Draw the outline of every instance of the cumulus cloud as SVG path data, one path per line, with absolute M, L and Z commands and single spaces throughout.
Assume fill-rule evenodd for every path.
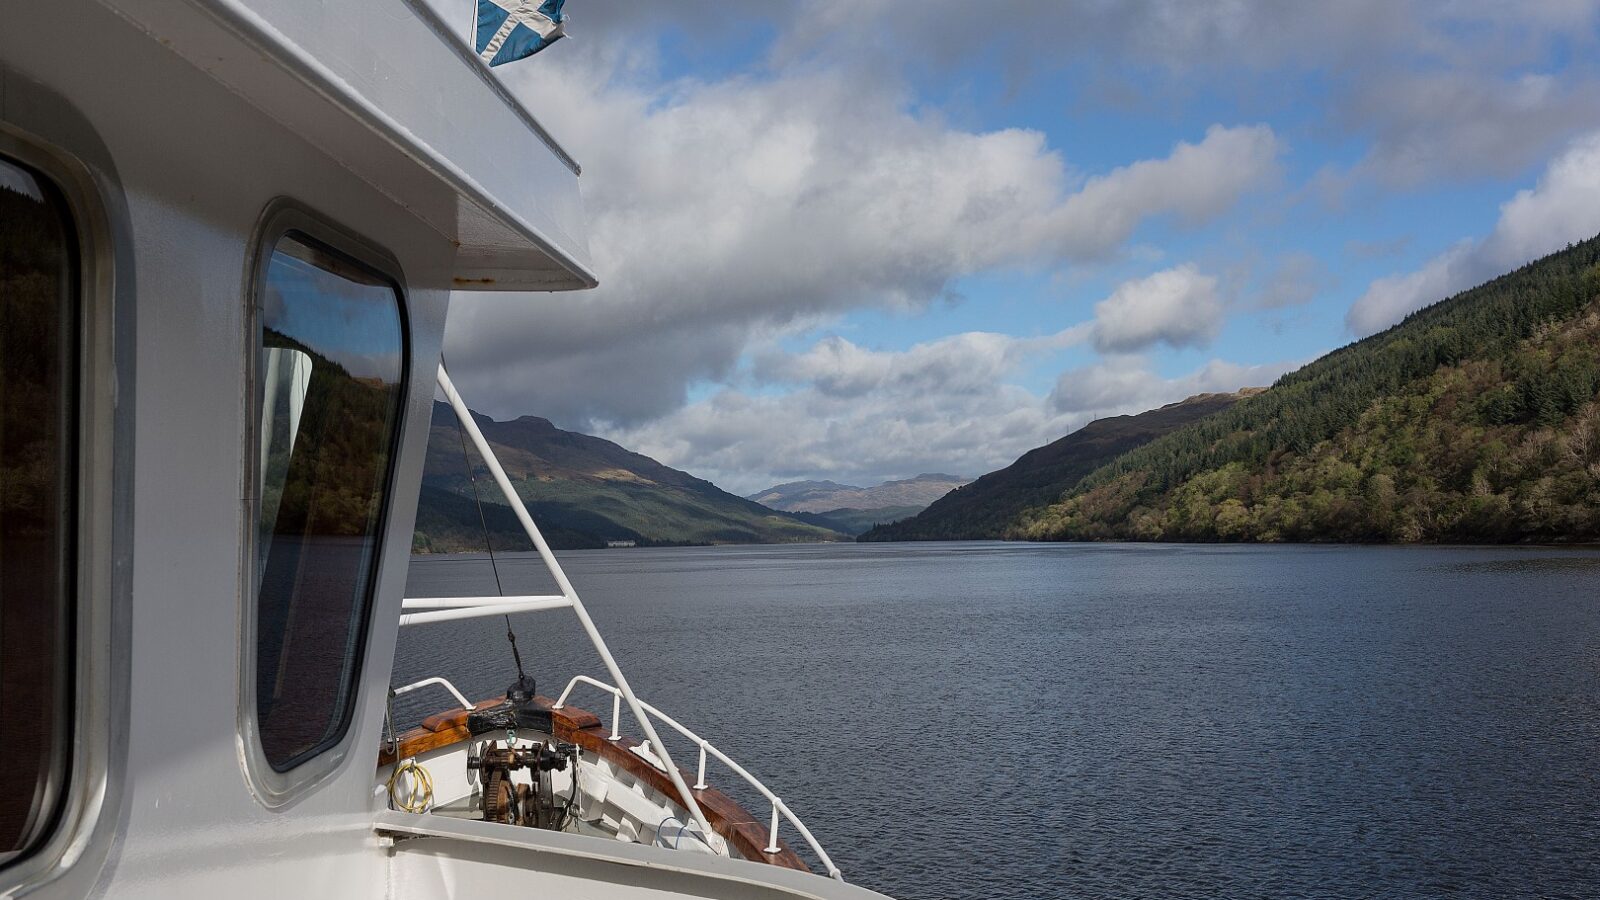
M 1389 185 L 1407 186 L 1454 177 L 1483 175 L 1510 176 L 1545 158 L 1565 140 L 1600 121 L 1600 82 L 1588 79 L 1561 79 L 1545 73 L 1517 73 L 1501 76 L 1474 71 L 1447 71 L 1367 78 L 1344 104 L 1340 117 L 1351 130 L 1371 136 L 1373 147 L 1357 169 Z
M 1526 43 L 1557 33 L 1568 33 L 1593 21 L 1593 4 L 1568 0 L 1528 0 L 1517 4 L 1453 0 L 1395 3 L 1388 0 L 1351 0 L 1329 4 L 1288 4 L 1271 0 L 1232 0 L 1226 3 L 1196 3 L 1185 0 L 1129 0 L 1113 4 L 1092 0 L 998 0 L 983 7 L 983 36 L 1021 57 L 1152 66 L 1180 74 L 1231 66 L 1312 68 L 1380 60 L 1399 53 L 1444 61 L 1477 62 L 1496 54 L 1514 57 Z M 869 46 L 876 52 L 958 63 L 984 50 L 973 41 L 973 27 L 952 27 L 952 23 L 971 23 L 972 5 L 961 0 L 822 0 L 803 4 L 779 3 L 785 23 L 779 57 L 856 55 Z
M 960 334 L 899 351 L 870 350 L 833 337 L 795 354 L 769 349 L 761 364 L 784 391 L 727 389 L 644 424 L 606 429 L 605 436 L 673 465 L 689 469 L 743 494 L 786 480 L 827 477 L 866 483 L 931 471 L 946 471 L 975 476 L 1008 464 L 1025 451 L 1058 438 L 1101 416 L 1137 412 L 1197 393 L 1271 382 L 1288 365 L 1247 367 L 1215 360 L 1187 376 L 1165 379 L 1149 370 L 1145 361 L 1130 357 L 1067 374 L 1052 394 L 1041 396 L 1010 382 L 1011 377 L 1042 356 L 1085 339 L 1086 329 L 1079 327 L 1035 339 L 985 333 Z
M 1578 141 L 1550 164 L 1534 188 L 1521 190 L 1501 208 L 1501 215 L 1488 243 L 1492 253 L 1502 264 L 1513 264 L 1549 253 L 1572 241 L 1593 237 L 1600 229 L 1600 131 Z
M 1114 254 L 1144 221 L 1165 217 L 1190 226 L 1204 223 L 1276 177 L 1280 143 L 1268 126 L 1212 127 L 1197 141 L 1179 141 L 1169 154 L 1086 177 L 1030 129 L 972 131 L 915 108 L 893 80 L 862 81 L 835 70 L 808 70 L 766 77 L 660 83 L 632 77 L 625 63 L 599 55 L 545 56 L 522 77 L 539 79 L 538 106 L 543 118 L 583 162 L 591 248 L 602 287 L 581 297 L 458 295 L 450 319 L 447 352 L 462 361 L 463 387 L 492 413 L 537 410 L 568 425 L 638 421 L 679 406 L 690 382 L 725 377 L 747 347 L 779 330 L 864 308 L 918 309 L 943 295 L 952 279 L 995 268 L 1056 265 Z
M 1207 346 L 1216 336 L 1224 320 L 1224 309 L 1216 278 L 1202 273 L 1192 265 L 1188 264 L 1122 283 L 1108 298 L 1096 304 L 1092 337 L 1095 347 L 1103 352 L 1126 353 L 1163 343 L 1175 348 Z
M 1228 311 L 1278 309 L 1307 302 L 1322 271 L 1291 259 L 1258 278 L 1217 279 L 1185 265 L 1122 285 L 1103 301 L 1093 321 L 1041 339 L 971 332 L 891 354 L 832 337 L 796 354 L 777 351 L 774 344 L 861 309 L 921 310 L 967 275 L 1011 268 L 1072 269 L 1158 250 L 1136 246 L 1151 221 L 1203 227 L 1280 179 L 1285 142 L 1267 125 L 1215 125 L 1137 160 L 1085 172 L 1035 130 L 976 127 L 947 119 L 905 88 L 945 76 L 961 78 L 976 57 L 1008 59 L 1018 80 L 1069 67 L 1079 103 L 1180 95 L 1242 80 L 1238 109 L 1281 110 L 1280 87 L 1302 73 L 1325 74 L 1334 120 L 1312 122 L 1305 133 L 1343 131 L 1371 147 L 1363 163 L 1327 173 L 1330 185 L 1372 176 L 1392 185 L 1516 168 L 1599 114 L 1585 69 L 1596 4 L 1582 0 L 1396 2 L 1364 0 L 1310 6 L 1258 0 L 1208 4 L 1169 0 L 1000 0 L 986 7 L 981 39 L 949 22 L 970 20 L 970 4 L 947 0 L 777 0 L 763 4 L 588 2 L 574 14 L 575 39 L 532 64 L 496 70 L 585 165 L 583 187 L 600 290 L 580 295 L 457 295 L 446 346 L 467 396 L 490 414 L 542 413 L 567 426 L 598 430 L 680 465 L 754 489 L 747 474 L 873 478 L 939 468 L 976 474 L 1097 415 L 1135 411 L 1191 393 L 1268 381 L 1273 368 L 1245 369 L 1218 361 L 1181 378 L 1163 378 L 1130 352 L 1209 345 Z M 1540 245 L 1549 220 L 1588 215 L 1541 184 L 1521 214 L 1508 202 L 1498 233 L 1372 289 L 1351 313 L 1351 328 L 1362 330 L 1474 279 L 1484 246 Z M 1029 359 L 1081 341 L 1114 356 L 1068 374 L 1046 398 L 1008 382 Z M 695 23 L 693 50 L 738 45 L 738 74 L 678 77 L 696 65 L 658 60 L 685 21 Z M 1542 77 L 1554 40 L 1573 58 L 1560 84 Z M 689 385 L 731 385 L 691 404 Z M 751 56 L 750 34 L 774 36 Z
M 1000 0 L 986 5 L 979 40 L 970 28 L 950 27 L 971 18 L 970 4 L 957 0 L 786 0 L 733 6 L 690 0 L 668 6 L 616 0 L 594 0 L 579 14 L 585 28 L 597 28 L 605 38 L 638 41 L 682 21 L 694 21 L 697 39 L 765 27 L 777 37 L 765 61 L 771 68 L 845 67 L 865 77 L 912 68 L 925 75 L 963 78 L 974 61 L 1000 59 L 1014 81 L 1051 77 L 1068 68 L 1084 99 L 1107 98 L 1111 104 L 1148 103 L 1152 89 L 1183 99 L 1198 78 L 1240 79 L 1250 86 L 1238 98 L 1282 102 L 1275 83 L 1306 74 L 1328 75 L 1332 126 L 1370 141 L 1371 148 L 1358 171 L 1392 186 L 1464 176 L 1511 176 L 1546 156 L 1558 143 L 1600 123 L 1600 82 L 1594 65 L 1600 7 L 1594 0 L 1417 0 L 1358 0 L 1316 5 L 1263 0 L 1197 3 L 1180 0 Z
M 1080 324 L 1046 337 L 1022 338 L 987 332 L 968 332 L 916 345 L 906 351 L 890 352 L 865 349 L 839 336 L 826 337 L 801 354 L 768 351 L 755 356 L 754 374 L 759 381 L 777 384 L 804 384 L 830 396 L 848 398 L 883 390 L 911 393 L 936 391 L 945 394 L 974 394 L 989 391 L 998 380 L 1012 374 L 1024 360 L 1046 351 L 1062 349 L 1081 343 L 1089 328 Z
M 785 23 L 776 56 L 779 60 L 854 59 L 869 54 L 951 71 L 998 46 L 1015 79 L 1046 77 L 1053 69 L 1071 67 L 1090 98 L 1129 98 L 1101 102 L 1148 103 L 1153 84 L 1180 98 L 1197 77 L 1241 78 L 1255 83 L 1242 96 L 1273 94 L 1257 80 L 1264 72 L 1283 79 L 1314 72 L 1330 76 L 1331 126 L 1371 142 L 1369 151 L 1344 186 L 1372 178 L 1387 186 L 1411 186 L 1459 177 L 1514 176 L 1574 135 L 1600 123 L 1600 80 L 1584 56 L 1594 57 L 1598 4 L 1591 0 L 1425 0 L 1403 3 L 1375 0 L 1305 5 L 1266 0 L 1196 3 L 1183 0 L 1004 0 L 986 5 L 982 41 L 974 41 L 969 29 L 949 27 L 970 15 L 969 5 L 957 0 L 828 0 L 774 13 Z
M 1346 327 L 1359 338 L 1370 335 L 1397 323 L 1410 313 L 1450 296 L 1493 274 L 1493 268 L 1478 255 L 1478 242 L 1462 241 L 1414 271 L 1376 279 L 1351 307 L 1346 316 Z
M 1213 359 L 1197 370 L 1175 378 L 1164 378 L 1150 368 L 1147 361 L 1134 356 L 1109 359 L 1062 373 L 1049 398 L 1050 406 L 1062 414 L 1087 414 L 1096 418 L 1108 415 L 1134 413 L 1203 393 L 1230 392 L 1246 387 L 1267 387 L 1282 375 L 1299 367 L 1305 361 L 1286 361 L 1255 365 L 1244 365 Z
M 1410 313 L 1565 246 L 1600 233 L 1600 131 L 1575 141 L 1545 169 L 1534 187 L 1521 191 L 1503 205 L 1494 231 L 1480 240 L 1464 240 L 1412 271 L 1375 280 L 1346 314 L 1347 327 L 1361 337 L 1391 326 Z
M 773 0 L 760 4 L 731 4 L 702 0 L 681 0 L 670 5 L 638 3 L 634 0 L 590 0 L 577 12 L 579 28 L 612 31 L 627 28 L 647 32 L 691 21 L 697 32 L 745 27 L 758 20 L 779 35 L 775 59 L 893 55 L 958 67 L 985 52 L 991 40 L 1008 49 L 1068 62 L 1085 58 L 1135 61 L 1186 73 L 1198 68 L 1237 65 L 1315 67 L 1353 61 L 1369 62 L 1400 52 L 1434 62 L 1520 64 L 1538 43 L 1556 36 L 1582 36 L 1595 26 L 1596 6 L 1591 0 L 1419 0 L 1400 4 L 1387 0 L 1349 0 L 1334 4 L 1287 4 L 1274 0 L 1232 0 L 1226 3 L 1195 3 L 1184 0 L 996 0 L 985 5 L 980 30 L 986 41 L 975 41 L 972 23 L 972 5 L 962 0 Z
M 1064 229 L 1062 237 L 1079 256 L 1102 255 L 1127 239 L 1144 219 L 1169 212 L 1191 225 L 1198 225 L 1226 211 L 1241 195 L 1277 178 L 1277 160 L 1284 146 L 1267 125 L 1231 128 L 1213 125 L 1199 144 L 1181 143 L 1165 159 L 1140 161 L 1089 181 L 1082 190 L 1069 198 L 1059 212 Z

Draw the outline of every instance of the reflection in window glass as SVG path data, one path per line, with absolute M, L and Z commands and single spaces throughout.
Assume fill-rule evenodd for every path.
M 260 299 L 261 356 L 258 362 L 260 420 L 255 687 L 258 727 L 266 759 L 276 771 L 286 771 L 338 742 L 349 723 L 362 653 L 404 377 L 404 338 L 398 294 L 390 280 L 293 232 L 278 241 L 267 266 Z
M 64 204 L 49 182 L 0 159 L 0 723 L 0 863 L 25 854 L 49 832 L 67 774 L 71 713 L 71 651 L 75 459 L 76 265 L 72 227 Z

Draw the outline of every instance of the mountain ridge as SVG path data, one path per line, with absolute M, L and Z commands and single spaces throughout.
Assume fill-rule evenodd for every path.
M 1100 418 L 1050 443 L 1029 451 L 1012 463 L 947 494 L 913 517 L 875 527 L 858 536 L 859 541 L 948 540 L 1001 539 L 1019 514 L 1030 507 L 1053 501 L 1088 473 L 1116 455 L 1191 422 L 1220 411 L 1261 389 L 1247 388 L 1235 393 L 1204 393 L 1137 414 Z
M 956 487 L 966 483 L 971 479 L 942 473 L 923 473 L 904 479 L 892 480 L 868 487 L 843 484 L 829 480 L 807 480 L 784 483 L 747 495 L 746 499 L 786 512 L 823 514 L 845 510 L 867 511 L 898 507 L 924 507 Z
M 525 503 L 553 545 L 563 550 L 604 546 L 610 541 L 629 541 L 639 544 L 769 543 L 838 540 L 848 537 L 834 529 L 765 507 L 721 490 L 710 482 L 599 437 L 560 429 L 547 419 L 531 415 L 501 422 L 473 411 L 474 418 Z M 415 552 L 455 552 L 483 549 L 484 538 L 454 412 L 447 404 L 435 402 L 413 546 Z M 476 485 L 495 549 L 526 549 L 527 540 L 492 486 Z M 481 472 L 481 463 L 472 455 L 474 470 Z
M 1101 540 L 1473 542 L 1600 541 L 1600 241 L 1600 236 L 1571 246 L 1413 313 L 1391 328 L 1344 346 L 1281 378 L 1266 392 L 1127 453 L 1088 474 L 1063 499 L 1017 517 L 1006 536 L 1041 540 Z

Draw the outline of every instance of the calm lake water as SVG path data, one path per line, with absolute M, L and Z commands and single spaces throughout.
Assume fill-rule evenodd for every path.
M 1600 552 L 1587 550 L 946 543 L 612 550 L 563 553 L 560 558 L 636 689 L 766 780 L 809 825 L 850 880 L 901 898 L 1540 896 L 1600 897 Z M 443 673 L 476 697 L 501 691 L 514 674 L 501 619 L 408 628 L 401 641 L 395 683 Z M 573 673 L 605 674 L 567 612 L 514 619 L 524 656 L 544 693 L 556 694 Z M 432 557 L 412 563 L 410 596 L 493 592 L 494 579 L 483 557 Z M 536 557 L 497 557 L 507 591 L 545 591 Z M 609 697 L 592 691 L 574 698 L 609 720 Z M 403 718 L 444 705 L 432 695 L 401 711 Z M 711 782 L 743 799 L 727 775 L 713 766 Z

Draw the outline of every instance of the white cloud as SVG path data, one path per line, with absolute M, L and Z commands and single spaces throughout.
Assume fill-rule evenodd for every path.
M 858 346 L 839 336 L 826 337 L 799 355 L 770 350 L 755 356 L 754 374 L 759 381 L 776 384 L 804 384 L 830 396 L 848 398 L 883 390 L 913 393 L 928 391 L 969 394 L 991 391 L 997 381 L 1012 374 L 1024 360 L 1044 352 L 1066 348 L 1081 343 L 1089 328 L 1080 324 L 1043 338 L 1019 338 L 990 332 L 967 332 L 919 344 L 905 351 L 875 351 Z
M 1092 338 L 1096 348 L 1104 352 L 1125 353 L 1164 343 L 1174 348 L 1206 346 L 1215 338 L 1223 322 L 1224 310 L 1216 278 L 1202 273 L 1192 265 L 1188 264 L 1122 283 L 1108 298 L 1096 304 Z
M 998 47 L 1019 66 L 1040 68 L 1086 63 L 1159 68 L 1185 78 L 1200 70 L 1231 67 L 1312 69 L 1340 66 L 1369 68 L 1398 56 L 1467 68 L 1522 65 L 1541 44 L 1559 38 L 1582 45 L 1591 43 L 1597 8 L 1593 0 L 1414 0 L 1344 0 L 1338 3 L 1299 4 L 1260 0 L 1197 3 L 1190 0 L 993 0 L 978 11 L 966 0 L 772 0 L 755 5 L 684 0 L 668 5 L 622 0 L 591 0 L 576 12 L 578 33 L 586 37 L 598 30 L 613 39 L 620 28 L 644 35 L 675 24 L 692 23 L 698 37 L 706 32 L 735 33 L 759 19 L 779 36 L 771 63 L 782 65 L 883 58 L 959 73 L 976 58 Z
M 985 333 L 960 334 L 900 351 L 871 351 L 839 338 L 829 338 L 798 354 L 767 350 L 757 367 L 785 388 L 782 392 L 726 389 L 645 424 L 607 429 L 604 435 L 671 465 L 685 467 L 729 489 L 745 494 L 784 480 L 825 477 L 865 484 L 933 470 L 974 476 L 1008 464 L 1029 449 L 1054 440 L 1101 416 L 1138 412 L 1197 393 L 1268 383 L 1290 365 L 1243 367 L 1216 360 L 1186 376 L 1165 380 L 1132 356 L 1069 373 L 1053 393 L 1044 397 L 1007 381 L 1048 353 L 1081 341 L 1087 330 L 1081 326 L 1036 339 Z
M 1231 128 L 1213 125 L 1199 144 L 1179 143 L 1167 158 L 1137 162 L 1090 181 L 1078 193 L 1068 198 L 1060 213 L 1069 247 L 1077 248 L 1080 256 L 1102 256 L 1127 239 L 1144 219 L 1161 214 L 1174 214 L 1190 225 L 1198 225 L 1226 211 L 1243 194 L 1278 178 L 1277 160 L 1284 148 L 1275 134 L 1265 125 Z
M 446 344 L 468 393 L 491 414 L 536 411 L 580 428 L 595 420 L 634 422 L 670 411 L 683 402 L 689 382 L 725 378 L 747 347 L 779 330 L 861 308 L 919 309 L 943 295 L 952 279 L 998 268 L 1058 265 L 1114 255 L 1144 221 L 1164 217 L 1199 226 L 1276 177 L 1280 143 L 1267 126 L 1213 127 L 1198 141 L 1177 143 L 1170 154 L 1088 177 L 1069 166 L 1039 132 L 1020 129 L 969 131 L 914 107 L 892 79 L 861 80 L 836 70 L 807 70 L 758 78 L 653 83 L 635 78 L 627 62 L 585 53 L 541 55 L 539 64 L 512 73 L 539 85 L 525 94 L 581 161 L 599 289 L 583 295 L 520 297 L 457 294 Z
M 1534 188 L 1520 191 L 1502 207 L 1498 223 L 1488 242 L 1491 255 L 1502 265 L 1514 265 L 1552 252 L 1572 241 L 1593 237 L 1600 229 L 1600 131 L 1578 141 L 1551 163 Z
M 1081 88 L 1076 100 L 1149 110 L 1188 102 L 1197 83 L 1231 84 L 1234 101 L 1275 106 L 1300 101 L 1291 94 L 1305 75 L 1320 76 L 1332 114 L 1327 126 L 1371 143 L 1359 174 L 1389 185 L 1408 185 L 1479 175 L 1514 176 L 1566 139 L 1600 123 L 1600 85 L 1595 66 L 1600 5 L 1593 0 L 1354 0 L 1317 4 L 1261 0 L 1194 1 L 1190 0 L 1001 0 L 983 5 L 979 35 L 952 22 L 973 22 L 972 5 L 958 0 L 824 0 L 784 8 L 778 61 L 888 59 L 960 78 L 965 66 L 987 58 L 1002 59 L 1012 83 L 1058 76 L 1064 68 Z
M 1481 247 L 1473 241 L 1464 241 L 1432 259 L 1415 271 L 1381 278 L 1374 281 L 1346 314 L 1346 325 L 1358 338 L 1375 333 L 1397 323 L 1410 313 L 1454 294 L 1487 276 L 1492 269 L 1476 255 Z
M 1561 79 L 1544 73 L 1513 73 L 1502 76 L 1469 70 L 1369 76 L 1345 103 L 1339 117 L 1353 131 L 1369 135 L 1374 146 L 1356 169 L 1394 187 L 1479 175 L 1513 176 L 1549 154 L 1573 135 L 1600 122 L 1600 83 L 1586 78 Z
M 1503 205 L 1495 228 L 1485 239 L 1462 241 L 1414 271 L 1377 279 L 1353 305 L 1345 317 L 1349 329 L 1361 337 L 1391 326 L 1410 313 L 1577 241 L 1600 234 L 1600 131 L 1577 140 L 1549 165 L 1533 188 L 1522 190 Z
M 1149 368 L 1147 361 L 1136 357 L 1119 357 L 1071 370 L 1061 375 L 1049 399 L 1050 406 L 1061 413 L 1087 414 L 1093 417 L 1134 413 L 1154 408 L 1201 393 L 1232 392 L 1244 387 L 1268 387 L 1280 376 L 1301 366 L 1305 361 L 1289 361 L 1249 366 L 1213 359 L 1197 370 L 1175 378 L 1164 378 Z
M 1122 285 L 1099 306 L 1096 320 L 1042 339 L 970 332 L 898 352 L 875 351 L 835 337 L 796 354 L 773 351 L 774 341 L 867 308 L 915 311 L 946 295 L 960 277 L 1009 268 L 1063 268 L 1067 280 L 1095 264 L 1162 249 L 1132 246 L 1152 220 L 1203 227 L 1280 178 L 1284 141 L 1267 125 L 1214 126 L 1146 159 L 1084 172 L 1034 129 L 984 129 L 946 118 L 905 89 L 909 77 L 967 79 L 969 62 L 1000 58 L 1014 81 L 1071 68 L 1075 103 L 1171 103 L 1216 90 L 1275 115 L 1297 97 L 1303 75 L 1325 76 L 1332 119 L 1313 110 L 1303 134 L 1357 139 L 1363 163 L 1323 171 L 1330 194 L 1366 177 L 1393 184 L 1512 170 L 1600 118 L 1600 91 L 1591 91 L 1594 1 L 1358 0 L 1312 6 L 1257 0 L 1205 4 L 1176 0 L 1000 0 L 984 8 L 976 39 L 970 4 L 947 0 L 777 0 L 764 4 L 590 2 L 574 13 L 577 38 L 531 64 L 497 70 L 581 160 L 600 290 L 581 295 L 457 295 L 446 346 L 472 402 L 494 414 L 542 413 L 569 427 L 595 429 L 739 488 L 761 475 L 862 478 L 944 469 L 976 474 L 1097 415 L 1137 411 L 1193 393 L 1270 381 L 1277 367 L 1249 369 L 1218 361 L 1180 378 L 1162 378 L 1142 359 L 1117 356 L 1065 375 L 1048 398 L 1008 383 L 1020 366 L 1055 347 L 1086 341 L 1109 353 L 1209 345 L 1227 313 L 1304 304 L 1327 279 L 1318 267 L 1290 258 L 1257 277 L 1213 279 L 1187 265 Z M 1483 250 L 1540 247 L 1600 205 L 1563 201 L 1554 173 L 1505 207 L 1496 236 L 1447 253 L 1417 272 L 1377 282 L 1349 316 L 1352 329 L 1375 327 L 1488 273 Z M 655 66 L 660 32 L 693 22 L 695 50 L 743 74 L 663 79 Z M 1559 82 L 1537 74 L 1551 65 L 1553 40 L 1570 59 Z M 689 404 L 688 384 L 742 385 Z M 751 58 L 750 34 L 776 36 Z M 1209 271 L 1229 272 L 1227 261 L 1204 256 Z

